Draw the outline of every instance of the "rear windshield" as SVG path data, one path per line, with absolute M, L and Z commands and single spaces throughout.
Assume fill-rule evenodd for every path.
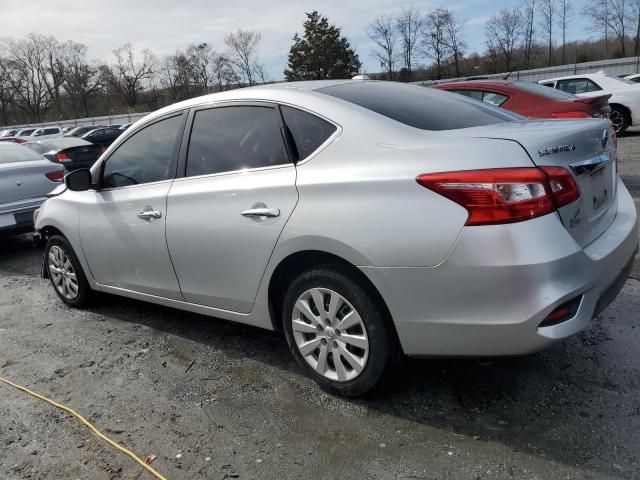
M 43 160 L 45 159 L 39 154 L 21 145 L 9 144 L 0 144 L 0 164 L 3 164 L 26 161 Z
M 570 93 L 555 89 L 551 86 L 546 86 L 543 84 L 537 84 L 521 81 L 515 81 L 510 85 L 516 88 L 527 91 L 527 92 L 539 95 L 556 100 L 572 100 L 577 98 L 576 96 Z
M 420 86 L 389 82 L 359 82 L 355 82 L 321 88 L 315 91 L 339 98 L 363 107 L 407 125 L 424 130 L 436 131 L 458 129 L 500 123 L 523 119 L 519 115 L 452 93 Z

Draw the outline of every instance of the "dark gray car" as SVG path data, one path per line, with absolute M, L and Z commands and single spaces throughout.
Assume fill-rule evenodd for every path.
M 83 139 L 72 137 L 60 137 L 60 138 L 38 141 L 28 142 L 23 145 L 39 153 L 52 162 L 61 164 L 69 171 L 81 168 L 90 168 L 99 157 L 104 150 L 101 146 L 93 144 Z

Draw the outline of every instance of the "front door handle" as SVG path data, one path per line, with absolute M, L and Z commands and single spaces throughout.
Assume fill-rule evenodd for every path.
M 148 206 L 143 209 L 143 211 L 137 214 L 137 217 L 141 219 L 148 220 L 157 219 L 161 218 L 162 215 L 160 211 L 154 210 L 152 207 Z
M 277 208 L 273 208 L 262 207 L 258 208 L 254 208 L 243 211 L 240 215 L 247 217 L 278 217 L 280 214 L 280 210 Z

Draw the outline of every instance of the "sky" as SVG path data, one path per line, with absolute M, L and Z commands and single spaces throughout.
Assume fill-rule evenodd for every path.
M 446 2 L 439 0 L 325 0 L 321 1 L 253 0 L 222 1 L 218 0 L 111 0 L 107 1 L 33 0 L 19 2 L 1 0 L 0 37 L 23 37 L 31 33 L 52 34 L 62 41 L 71 40 L 88 45 L 88 58 L 105 61 L 114 59 L 112 50 L 129 41 L 137 51 L 148 47 L 159 58 L 193 43 L 209 43 L 216 51 L 224 51 L 224 34 L 240 29 L 261 31 L 263 37 L 259 47 L 259 58 L 272 80 L 281 80 L 294 33 L 301 32 L 306 13 L 316 9 L 333 23 L 340 27 L 358 53 L 363 66 L 363 72 L 376 72 L 381 70 L 371 54 L 375 47 L 366 35 L 367 25 L 380 15 L 395 15 L 412 4 L 423 12 L 443 5 L 453 10 L 457 17 L 467 21 L 464 33 L 471 51 L 484 51 L 484 22 L 502 8 L 514 6 L 520 2 L 505 0 L 453 0 Z M 569 29 L 568 40 L 583 39 L 589 36 L 584 19 L 575 13 Z M 578 12 L 584 0 L 574 0 Z

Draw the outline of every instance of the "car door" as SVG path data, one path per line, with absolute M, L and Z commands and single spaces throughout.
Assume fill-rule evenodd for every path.
M 165 237 L 166 199 L 174 177 L 180 143 L 187 114 L 180 113 L 159 120 L 136 131 L 123 142 L 100 164 L 98 189 L 86 192 L 86 198 L 80 205 L 80 235 L 83 250 L 93 277 L 99 284 L 175 299 L 182 299 L 179 287 L 167 249 Z
M 192 112 L 188 146 L 181 158 L 183 177 L 175 180 L 168 196 L 167 209 L 167 243 L 184 298 L 189 302 L 247 314 L 252 308 L 265 268 L 279 236 L 298 199 L 295 167 L 289 159 L 278 106 L 267 103 L 250 103 L 200 108 Z

